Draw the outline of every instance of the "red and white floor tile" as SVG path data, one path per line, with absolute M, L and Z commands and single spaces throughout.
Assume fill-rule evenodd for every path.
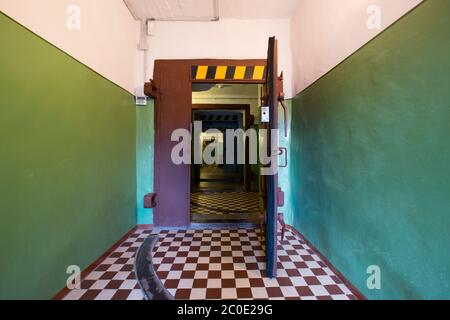
M 63 298 L 69 300 L 90 299 L 107 300 L 142 300 L 143 296 L 133 273 L 134 254 L 150 233 L 159 234 L 159 240 L 154 249 L 153 260 L 157 274 L 170 293 L 177 299 L 193 300 L 212 299 L 292 299 L 315 300 L 319 299 L 350 300 L 356 299 L 356 296 L 344 283 L 299 236 L 288 230 L 284 240 L 278 245 L 278 278 L 270 279 L 265 277 L 265 256 L 258 229 L 237 229 L 235 230 L 138 230 L 126 240 L 92 272 L 82 279 L 81 289 L 73 290 Z

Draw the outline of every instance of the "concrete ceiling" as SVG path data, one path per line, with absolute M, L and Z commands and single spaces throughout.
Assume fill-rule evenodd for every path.
M 220 19 L 277 19 L 290 18 L 293 14 L 300 0 L 124 0 L 134 17 L 139 20 L 152 19 L 179 19 L 183 20 L 200 19 L 214 19 L 217 11 Z

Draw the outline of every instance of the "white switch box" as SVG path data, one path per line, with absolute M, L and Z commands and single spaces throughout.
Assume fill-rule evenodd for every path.
M 269 123 L 270 121 L 270 110 L 269 106 L 262 106 L 261 109 L 261 123 Z
M 147 97 L 145 96 L 137 96 L 135 97 L 136 105 L 139 106 L 147 106 Z

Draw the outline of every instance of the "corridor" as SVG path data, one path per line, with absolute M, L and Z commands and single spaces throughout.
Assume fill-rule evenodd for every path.
M 175 317 L 177 305 L 228 305 L 273 306 L 273 316 L 277 318 L 284 311 L 297 318 L 308 300 L 349 300 L 343 303 L 353 309 L 356 300 L 450 300 L 450 36 L 450 0 L 0 0 L 0 284 L 0 300 L 136 300 L 148 310 Z
M 191 194 L 191 214 L 196 215 L 219 216 L 224 216 L 221 218 L 226 219 L 230 216 L 234 216 L 244 215 L 258 219 L 260 212 L 260 198 L 259 193 L 255 192 L 206 192 L 202 193 L 198 192 Z

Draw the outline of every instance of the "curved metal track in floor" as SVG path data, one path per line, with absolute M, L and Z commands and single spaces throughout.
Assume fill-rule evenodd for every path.
M 158 235 L 151 235 L 146 238 L 136 254 L 134 268 L 137 280 L 140 286 L 143 291 L 145 300 L 174 300 L 174 298 L 167 290 L 157 275 L 152 260 L 152 255 L 153 249 L 158 239 Z

